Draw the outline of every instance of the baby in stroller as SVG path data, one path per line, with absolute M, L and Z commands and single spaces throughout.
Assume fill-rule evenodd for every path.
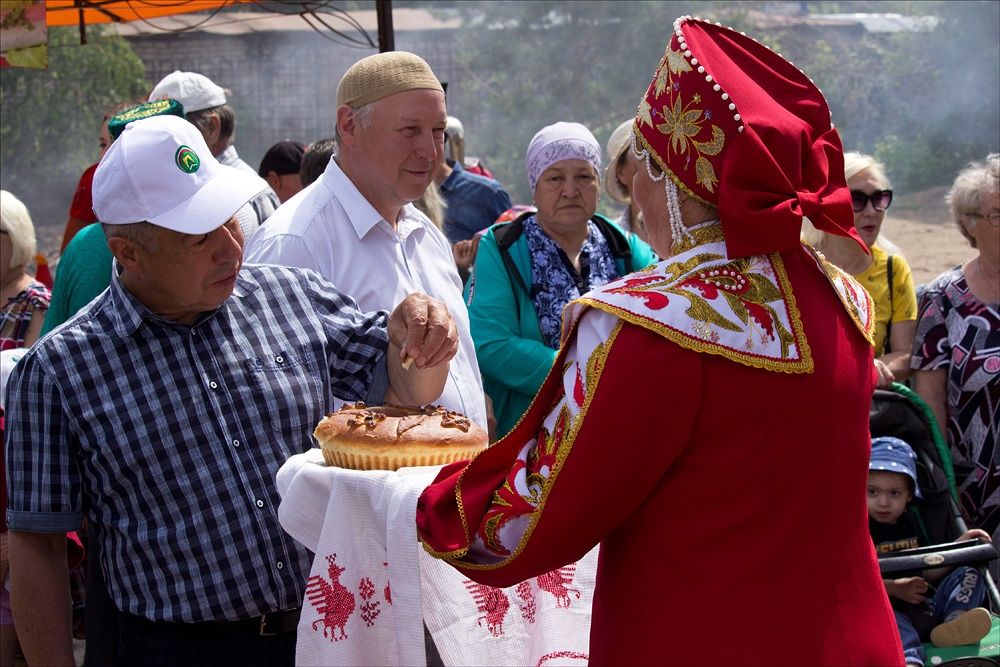
M 917 576 L 883 580 L 894 610 L 907 665 L 924 665 L 923 641 L 928 637 L 933 644 L 940 647 L 964 645 L 977 642 L 989 632 L 991 621 L 990 613 L 980 606 L 985 598 L 985 585 L 979 573 L 971 567 L 958 567 L 951 569 L 927 569 Z M 909 502 L 922 496 L 917 482 L 916 455 L 906 441 L 893 437 L 873 438 L 867 486 L 867 503 L 871 536 L 877 552 L 883 553 L 922 546 L 918 518 L 908 507 Z M 962 534 L 957 541 L 980 538 L 991 539 L 985 531 L 973 528 Z

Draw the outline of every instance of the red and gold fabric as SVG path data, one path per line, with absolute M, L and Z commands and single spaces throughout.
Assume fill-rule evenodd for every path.
M 805 247 L 733 263 L 710 227 L 699 231 L 704 242 L 646 271 L 608 285 L 571 307 L 563 348 L 534 402 L 512 432 L 467 465 L 446 466 L 418 501 L 418 534 L 426 549 L 480 583 L 504 587 L 576 560 L 598 543 L 601 547 L 590 642 L 590 664 L 779 665 L 902 664 L 900 644 L 868 534 L 865 493 L 869 445 L 867 416 L 872 387 L 871 302 L 849 276 L 825 272 L 822 262 Z
M 717 23 L 685 16 L 674 21 L 673 32 L 652 81 L 638 107 L 634 130 L 636 147 L 650 156 L 681 190 L 707 204 L 718 208 L 731 258 L 788 250 L 798 245 L 803 215 L 824 232 L 852 237 L 865 248 L 856 233 L 846 180 L 841 140 L 831 121 L 830 109 L 822 93 L 803 72 L 762 43 Z M 725 196 L 720 196 L 720 183 L 725 183 Z

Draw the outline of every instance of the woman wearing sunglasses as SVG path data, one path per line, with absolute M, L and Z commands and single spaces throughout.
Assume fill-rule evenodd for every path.
M 851 194 L 856 231 L 869 249 L 868 255 L 851 239 L 828 234 L 815 229 L 806 221 L 803 226 L 803 239 L 826 256 L 828 260 L 853 276 L 868 290 L 875 304 L 876 321 L 875 342 L 875 365 L 878 375 L 878 387 L 887 387 L 894 381 L 902 381 L 910 376 L 911 350 L 916 330 L 917 303 L 911 269 L 896 247 L 880 236 L 886 209 L 891 205 L 893 194 L 883 166 L 871 156 L 849 151 L 845 155 L 845 174 Z

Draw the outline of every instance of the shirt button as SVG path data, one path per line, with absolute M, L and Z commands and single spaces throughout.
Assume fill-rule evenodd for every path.
M 283 360 L 283 356 L 279 355 L 275 357 L 275 362 L 279 364 L 283 363 L 284 359 Z
M 218 384 L 214 381 L 210 381 L 209 384 L 210 388 L 213 389 L 213 390 L 218 388 Z
M 232 442 L 234 446 L 235 447 L 239 447 L 241 443 L 240 442 L 238 439 L 234 439 Z
M 256 502 L 257 507 L 259 508 L 263 508 L 264 506 L 264 501 L 260 499 L 257 499 Z
M 283 569 L 284 565 L 282 561 L 278 561 L 277 563 L 276 561 L 276 568 L 279 570 Z

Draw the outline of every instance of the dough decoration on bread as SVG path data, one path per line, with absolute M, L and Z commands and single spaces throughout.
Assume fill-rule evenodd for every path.
M 360 470 L 395 470 L 402 467 L 439 465 L 472 458 L 488 446 L 488 436 L 482 428 L 464 415 L 437 405 L 410 407 L 392 405 L 372 406 L 360 402 L 346 405 L 338 411 L 329 414 L 317 425 L 314 434 L 322 449 L 327 465 Z

